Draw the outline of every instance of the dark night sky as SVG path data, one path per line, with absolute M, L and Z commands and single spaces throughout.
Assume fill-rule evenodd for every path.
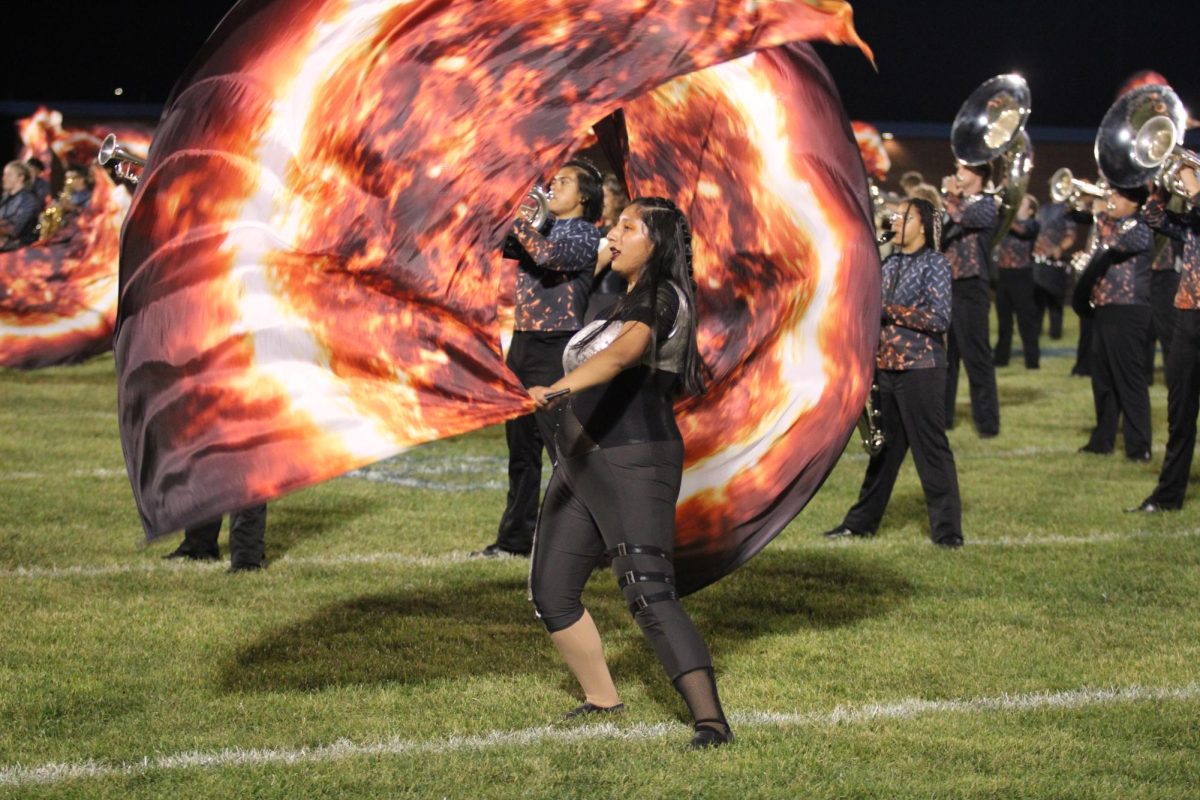
M 1095 128 L 1119 84 L 1130 72 L 1149 67 L 1166 74 L 1196 117 L 1200 105 L 1200 2 L 1149 0 L 1037 0 L 862 0 L 854 3 L 858 31 L 876 51 L 879 74 L 854 50 L 824 46 L 820 49 L 834 73 L 851 117 L 865 120 L 949 123 L 967 93 L 990 76 L 1012 70 L 1022 71 L 1032 86 L 1034 112 L 1031 125 Z M 63 16 L 62 33 L 49 38 L 11 37 L 6 57 L 25 65 L 20 79 L 3 81 L 0 100 L 37 102 L 108 101 L 115 103 L 161 103 L 189 60 L 231 5 L 229 0 L 148 3 L 143 0 L 106 0 L 81 11 L 69 3 L 36 4 L 38 13 Z M 62 46 L 66 33 L 84 34 L 83 47 Z M 112 94 L 116 85 L 126 89 L 121 99 Z M 530 2 L 531 15 L 540 5 Z

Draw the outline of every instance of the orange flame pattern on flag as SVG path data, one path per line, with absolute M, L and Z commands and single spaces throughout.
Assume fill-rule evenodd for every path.
M 501 360 L 501 241 L 528 186 L 587 141 L 594 122 L 623 107 L 629 135 L 628 180 L 635 194 L 672 196 L 689 215 L 695 234 L 701 350 L 715 373 L 712 392 L 679 407 L 688 460 L 679 512 L 679 571 L 684 592 L 711 582 L 763 547 L 805 504 L 839 456 L 868 388 L 878 328 L 878 264 L 862 167 L 832 82 L 810 47 L 788 43 L 815 38 L 859 44 L 846 2 L 717 2 L 700 14 L 691 2 L 576 0 L 547 7 L 533 17 L 517 2 L 421 4 L 379 0 L 251 0 L 234 8 L 168 102 L 123 239 L 117 357 L 123 442 L 134 493 L 151 536 L 322 481 L 422 442 L 466 432 L 530 411 L 531 401 Z
M 877 128 L 869 123 L 858 121 L 852 121 L 852 129 L 868 174 L 877 181 L 885 181 L 891 168 L 891 162 L 882 138 Z
M 91 200 L 53 239 L 0 255 L 0 367 L 33 368 L 77 362 L 110 349 L 117 312 L 119 243 L 122 224 L 131 201 L 127 188 L 114 184 L 107 173 L 98 166 L 91 167 L 94 188 Z M 36 156 L 49 163 L 51 152 L 68 164 L 94 164 L 104 134 L 96 130 L 62 128 L 62 114 L 42 107 L 33 115 L 16 123 L 23 145 L 22 159 Z M 150 140 L 145 130 L 136 126 L 121 127 L 122 141 L 136 152 L 146 152 Z

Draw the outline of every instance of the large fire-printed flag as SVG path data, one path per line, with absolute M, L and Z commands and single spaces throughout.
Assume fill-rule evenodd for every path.
M 880 182 L 885 181 L 891 168 L 891 160 L 885 148 L 883 139 L 877 128 L 869 123 L 858 121 L 852 121 L 852 129 L 868 174 L 873 179 Z
M 117 351 L 121 432 L 130 479 L 150 537 L 307 486 L 414 446 L 528 413 L 532 402 L 502 362 L 497 304 L 513 287 L 502 285 L 500 246 L 522 196 L 585 141 L 593 124 L 622 108 L 627 140 L 626 176 L 633 194 L 670 196 L 687 212 L 693 226 L 702 354 L 715 373 L 710 393 L 679 406 L 688 461 L 678 513 L 677 566 L 683 592 L 709 584 L 762 549 L 802 508 L 834 465 L 864 404 L 878 331 L 878 272 L 865 173 L 837 93 L 807 38 L 859 44 L 845 2 L 640 2 L 577 0 L 537 8 L 504 0 L 485 3 L 328 0 L 248 0 L 229 13 L 168 101 L 123 237 Z
M 103 169 L 91 167 L 95 188 L 90 202 L 77 214 L 69 215 L 57 235 L 25 248 L 0 254 L 0 367 L 36 368 L 77 362 L 111 349 L 118 302 L 118 258 L 121 227 L 130 204 L 130 194 L 124 186 L 115 185 Z M 94 165 L 103 134 L 94 129 L 63 127 L 61 114 L 45 108 L 16 124 L 23 146 L 21 158 L 36 156 L 48 164 L 53 156 L 67 165 Z M 130 125 L 119 128 L 123 140 L 131 149 L 145 153 L 150 137 L 144 126 Z

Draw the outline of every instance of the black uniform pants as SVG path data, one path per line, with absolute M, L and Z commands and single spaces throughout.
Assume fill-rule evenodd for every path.
M 953 280 L 951 321 L 948 337 L 948 369 L 944 402 L 946 427 L 953 427 L 960 361 L 965 367 L 969 383 L 972 416 L 977 430 L 982 435 L 994 435 L 999 432 L 1000 420 L 997 384 L 989 339 L 989 318 L 990 302 L 988 284 L 981 278 Z
M 708 648 L 676 596 L 673 562 L 676 505 L 681 482 L 683 462 L 683 443 L 666 441 L 618 446 L 570 455 L 561 451 L 542 505 L 531 565 L 530 594 L 539 617 L 550 632 L 565 630 L 583 617 L 582 590 L 601 556 L 607 549 L 613 557 L 612 568 L 630 609 L 672 680 L 688 672 L 712 666 Z
M 878 371 L 877 377 L 880 393 L 880 424 L 885 440 L 882 450 L 870 459 L 857 502 L 846 515 L 843 524 L 852 530 L 862 533 L 876 533 L 889 501 L 900 469 L 910 446 L 926 501 L 930 524 L 930 535 L 934 542 L 962 537 L 961 504 L 955 461 L 945 432 L 942 399 L 946 380 L 946 371 L 940 367 L 902 371 Z
M 1168 363 L 1173 336 L 1175 311 L 1174 300 L 1180 281 L 1180 274 L 1172 270 L 1160 270 L 1151 272 L 1151 295 L 1152 325 L 1147 348 L 1147 382 L 1152 385 L 1154 368 L 1155 342 L 1161 343 L 1164 367 Z
M 230 514 L 230 536 L 229 540 L 231 563 L 234 567 L 247 566 L 263 566 L 265 552 L 265 532 L 267 512 L 267 505 L 259 505 Z M 184 541 L 179 550 L 197 556 L 217 556 L 219 552 L 217 542 L 223 519 L 219 517 L 214 520 L 186 529 Z
M 1039 312 L 1034 296 L 1033 272 L 1031 268 L 998 269 L 996 301 L 998 321 L 998 338 L 994 353 L 994 365 L 999 366 L 1007 365 L 1010 359 L 1013 334 L 1013 318 L 1015 313 L 1017 327 L 1021 340 L 1026 368 L 1035 369 L 1039 367 L 1040 354 L 1038 341 L 1040 324 Z
M 1140 458 L 1150 451 L 1151 443 L 1150 403 L 1146 379 L 1146 338 L 1150 335 L 1151 313 L 1149 306 L 1102 306 L 1097 308 L 1092 326 L 1092 386 L 1097 424 L 1086 447 L 1095 452 L 1110 452 L 1114 449 L 1118 416 L 1123 418 L 1123 431 L 1126 455 L 1132 458 Z
M 1076 359 L 1071 371 L 1071 375 L 1082 376 L 1092 376 L 1093 362 L 1093 317 L 1079 316 L 1079 336 L 1077 344 Z
M 1039 334 L 1043 328 L 1043 322 L 1048 311 L 1049 319 L 1048 337 L 1052 340 L 1062 339 L 1063 329 L 1064 299 L 1040 286 L 1035 286 L 1034 296 L 1038 317 L 1038 328 Z
M 544 442 L 550 433 L 543 429 L 537 414 L 529 414 L 504 423 L 509 453 L 508 470 L 509 486 L 506 506 L 499 524 L 496 544 L 511 552 L 530 553 L 537 520 L 542 471 Z M 563 377 L 562 357 L 565 347 L 574 332 L 543 332 L 515 331 L 505 362 L 525 387 L 548 386 Z
M 1182 507 L 1190 474 L 1196 440 L 1197 416 L 1200 412 L 1200 310 L 1176 310 L 1171 352 L 1166 364 L 1165 374 L 1168 391 L 1168 438 L 1166 454 L 1157 485 L 1149 499 L 1162 506 Z

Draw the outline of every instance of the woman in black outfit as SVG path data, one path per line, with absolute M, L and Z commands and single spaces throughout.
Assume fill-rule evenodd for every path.
M 598 558 L 607 553 L 629 607 L 693 715 L 695 734 L 690 746 L 700 748 L 727 743 L 734 739 L 719 702 L 709 650 L 677 598 L 672 560 L 676 505 L 682 477 L 684 449 L 672 407 L 679 393 L 698 394 L 704 390 L 703 365 L 697 349 L 694 292 L 691 271 L 691 235 L 685 216 L 668 199 L 642 198 L 627 206 L 608 235 L 613 269 L 628 281 L 628 290 L 614 307 L 571 338 L 564 355 L 565 376 L 550 386 L 528 389 L 539 407 L 554 415 L 556 463 L 539 517 L 531 567 L 531 594 L 539 617 L 583 689 L 586 701 L 567 716 L 572 718 L 621 710 L 623 706 L 608 671 L 596 626 L 579 599 Z M 553 396 L 566 390 L 566 402 L 556 402 Z

